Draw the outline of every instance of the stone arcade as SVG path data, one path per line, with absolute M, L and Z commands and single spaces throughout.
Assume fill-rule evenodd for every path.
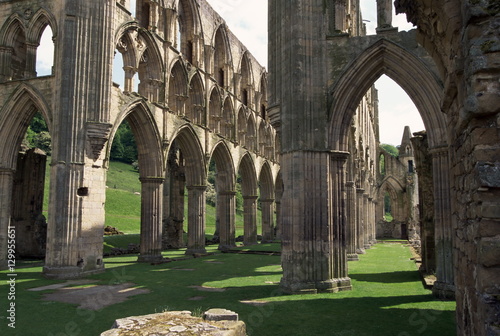
M 182 246 L 181 231 L 188 230 L 187 254 L 205 252 L 205 193 L 208 164 L 213 158 L 217 171 L 217 200 L 221 250 L 234 245 L 235 180 L 238 172 L 242 177 L 246 244 L 256 243 L 257 200 L 260 193 L 264 240 L 272 240 L 276 231 L 282 240 L 283 291 L 304 293 L 333 292 L 352 289 L 346 260 L 354 260 L 376 241 L 376 214 L 381 208 L 377 174 L 379 165 L 377 93 L 372 83 L 384 73 L 394 80 L 412 97 L 428 131 L 411 139 L 420 189 L 432 192 L 432 201 L 420 205 L 423 246 L 436 271 L 435 294 L 442 297 L 456 296 L 458 335 L 490 335 L 500 333 L 500 224 L 500 189 L 499 6 L 496 0 L 395 0 L 395 7 L 418 27 L 410 32 L 398 32 L 391 22 L 392 5 L 390 0 L 377 0 L 378 34 L 366 36 L 358 0 L 269 0 L 269 76 L 205 0 L 137 0 L 135 20 L 131 15 L 130 0 L 0 0 L 0 262 L 0 267 L 7 263 L 6 235 L 9 225 L 23 226 L 27 240 L 37 236 L 30 223 L 40 210 L 38 204 L 19 200 L 15 176 L 26 176 L 18 151 L 27 128 L 36 111 L 46 119 L 53 142 L 44 275 L 56 278 L 78 277 L 105 270 L 102 260 L 105 190 L 110 147 L 118 126 L 126 119 L 137 138 L 141 184 L 141 247 L 139 261 L 158 261 L 162 248 Z M 55 48 L 53 75 L 37 78 L 35 67 L 40 36 L 46 27 L 51 26 Z M 114 56 L 123 58 L 123 88 L 112 82 Z M 33 182 L 18 186 L 34 199 L 40 196 Z M 183 219 L 184 189 L 188 192 L 188 219 Z M 30 212 L 30 218 L 13 218 L 22 212 Z

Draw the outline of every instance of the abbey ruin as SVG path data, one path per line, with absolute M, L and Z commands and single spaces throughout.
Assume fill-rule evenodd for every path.
M 414 0 L 377 0 L 378 27 L 375 35 L 366 35 L 359 0 L 269 0 L 269 50 L 267 71 L 252 55 L 205 0 L 137 0 L 133 17 L 130 0 L 0 0 L 0 229 L 0 268 L 8 266 L 8 229 L 14 226 L 23 248 L 17 253 L 45 255 L 44 276 L 65 280 L 103 272 L 103 228 L 105 224 L 106 180 L 111 145 L 120 123 L 127 120 L 137 140 L 141 186 L 141 238 L 138 262 L 159 262 L 163 248 L 184 246 L 182 231 L 187 231 L 187 254 L 205 253 L 205 195 L 209 162 L 215 160 L 220 250 L 235 246 L 235 187 L 237 174 L 241 176 L 244 205 L 245 245 L 257 243 L 257 207 L 260 203 L 263 241 L 282 240 L 282 291 L 290 293 L 335 292 L 352 289 L 346 261 L 354 261 L 381 237 L 402 238 L 421 246 L 424 265 L 437 274 L 433 292 L 438 298 L 455 298 L 458 335 L 500 335 L 500 163 L 499 6 L 496 0 L 436 1 Z M 377 91 L 373 84 L 384 73 L 400 85 L 413 100 L 427 129 L 423 133 L 404 129 L 398 159 L 379 148 Z M 48 222 L 40 216 L 45 157 L 38 149 L 20 153 L 22 140 L 35 113 L 43 115 L 52 138 Z M 51 75 L 37 76 L 36 63 L 41 36 L 48 26 L 53 31 L 54 63 Z M 407 32 L 392 26 L 392 11 L 403 13 L 417 28 Z M 384 220 L 384 198 L 389 197 L 394 218 L 391 224 Z M 184 189 L 187 193 L 188 217 L 184 218 Z M 112 68 L 117 59 L 124 61 L 121 69 Z M 119 72 L 121 83 L 112 82 Z

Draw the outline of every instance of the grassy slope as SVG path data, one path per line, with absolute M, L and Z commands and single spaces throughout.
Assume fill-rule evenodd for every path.
M 59 282 L 42 278 L 40 267 L 18 269 L 16 306 L 17 330 L 6 329 L 5 318 L 0 318 L 2 335 L 96 335 L 111 327 L 114 319 L 127 316 L 148 314 L 168 310 L 180 310 L 203 311 L 209 308 L 219 307 L 236 311 L 247 325 L 249 335 L 270 336 L 284 335 L 311 336 L 362 336 L 455 335 L 454 302 L 441 302 L 432 297 L 430 291 L 423 288 L 407 248 L 399 244 L 378 244 L 357 262 L 349 262 L 349 272 L 353 285 L 353 291 L 330 294 L 304 295 L 282 295 L 277 284 L 281 277 L 280 258 L 275 256 L 224 254 L 219 253 L 212 256 L 158 265 L 138 264 L 134 262 L 136 256 L 105 258 L 107 272 L 89 277 L 103 284 L 114 284 L 131 281 L 140 287 L 149 289 L 150 293 L 132 297 L 124 302 L 107 307 L 97 312 L 80 309 L 75 305 L 41 300 L 47 291 L 33 292 L 26 289 Z M 191 287 L 201 285 L 227 289 L 223 292 L 204 292 Z M 259 300 L 269 302 L 263 306 L 244 305 L 240 300 Z M 0 297 L 6 297 L 7 285 L 5 281 L 0 283 Z M 105 293 L 85 299 L 104 301 L 108 299 Z M 6 300 L 1 300 L 0 305 L 0 316 L 5 316 Z M 182 251 L 164 252 L 165 256 L 180 255 Z M 5 272 L 0 272 L 0 276 L 6 277 Z M 189 300 L 194 297 L 201 300 Z
M 133 169 L 131 165 L 116 161 L 110 162 L 110 166 L 107 176 L 107 183 L 105 211 L 106 210 L 105 225 L 110 225 L 127 234 L 127 237 L 116 238 L 110 237 L 105 237 L 105 251 L 107 251 L 112 247 L 125 247 L 130 243 L 138 243 L 140 230 L 140 207 L 141 196 L 137 194 L 141 192 L 141 186 L 138 172 Z M 209 237 L 215 232 L 215 219 L 216 215 L 215 208 L 207 203 L 206 210 L 206 232 Z M 49 161 L 46 172 L 44 203 L 45 214 L 47 215 L 48 203 L 48 191 L 50 178 Z M 241 213 L 237 213 L 235 220 L 236 236 L 243 235 L 243 217 Z M 185 218 L 187 218 L 187 197 L 186 195 L 185 214 Z M 258 216 L 258 225 L 260 231 L 260 210 Z M 187 230 L 187 222 L 185 222 L 185 230 Z

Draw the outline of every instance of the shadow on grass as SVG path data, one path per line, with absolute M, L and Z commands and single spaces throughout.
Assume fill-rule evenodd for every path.
M 418 273 L 415 271 L 397 271 L 393 272 L 376 273 L 356 274 L 350 274 L 351 279 L 354 279 L 358 281 L 372 282 L 385 283 L 395 283 L 412 282 L 419 281 Z
M 150 294 L 137 295 L 122 303 L 112 305 L 97 311 L 78 309 L 76 305 L 41 300 L 43 292 L 31 292 L 26 289 L 58 282 L 46 279 L 34 269 L 24 270 L 18 274 L 17 294 L 17 327 L 14 334 L 9 330 L 1 335 L 97 335 L 110 328 L 115 319 L 128 316 L 149 314 L 169 310 L 205 311 L 210 308 L 225 308 L 235 311 L 247 325 L 249 336 L 307 335 L 364 336 L 454 335 L 455 331 L 454 316 L 454 303 L 437 301 L 419 283 L 416 271 L 383 272 L 381 277 L 359 268 L 360 273 L 350 275 L 355 283 L 353 291 L 330 294 L 304 295 L 282 295 L 278 283 L 281 277 L 280 257 L 230 254 L 217 254 L 211 256 L 157 265 L 135 263 L 136 256 L 123 256 L 105 259 L 107 269 L 105 273 L 88 277 L 104 285 L 131 282 L 140 287 L 150 289 Z M 7 285 L 0 283 L 0 297 L 6 297 Z M 87 299 L 101 301 L 110 300 L 105 294 Z M 223 291 L 203 291 L 199 287 L 223 288 Z M 378 281 L 392 284 L 387 286 L 377 286 Z M 260 305 L 252 305 L 247 302 L 260 301 Z M 6 309 L 2 300 L 1 311 Z

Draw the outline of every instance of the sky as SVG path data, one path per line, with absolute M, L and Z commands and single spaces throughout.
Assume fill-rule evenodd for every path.
M 229 28 L 258 60 L 260 64 L 267 67 L 267 0 L 206 0 L 226 22 Z M 394 145 L 399 145 L 403 134 L 404 126 L 408 125 L 413 133 L 425 129 L 421 118 L 414 104 L 405 92 L 391 79 L 384 75 L 375 84 L 379 92 L 379 105 L 380 139 L 381 143 L 388 143 Z M 53 54 L 52 32 L 48 28 L 42 37 L 40 49 L 44 51 L 37 54 L 37 69 L 38 75 L 49 75 L 52 64 Z M 361 8 L 366 25 L 368 34 L 374 34 L 376 25 L 376 0 L 361 0 Z M 400 30 L 407 30 L 412 29 L 412 25 L 406 22 L 406 15 L 393 15 L 393 26 L 398 26 Z M 135 9 L 135 0 L 131 0 L 131 7 Z

